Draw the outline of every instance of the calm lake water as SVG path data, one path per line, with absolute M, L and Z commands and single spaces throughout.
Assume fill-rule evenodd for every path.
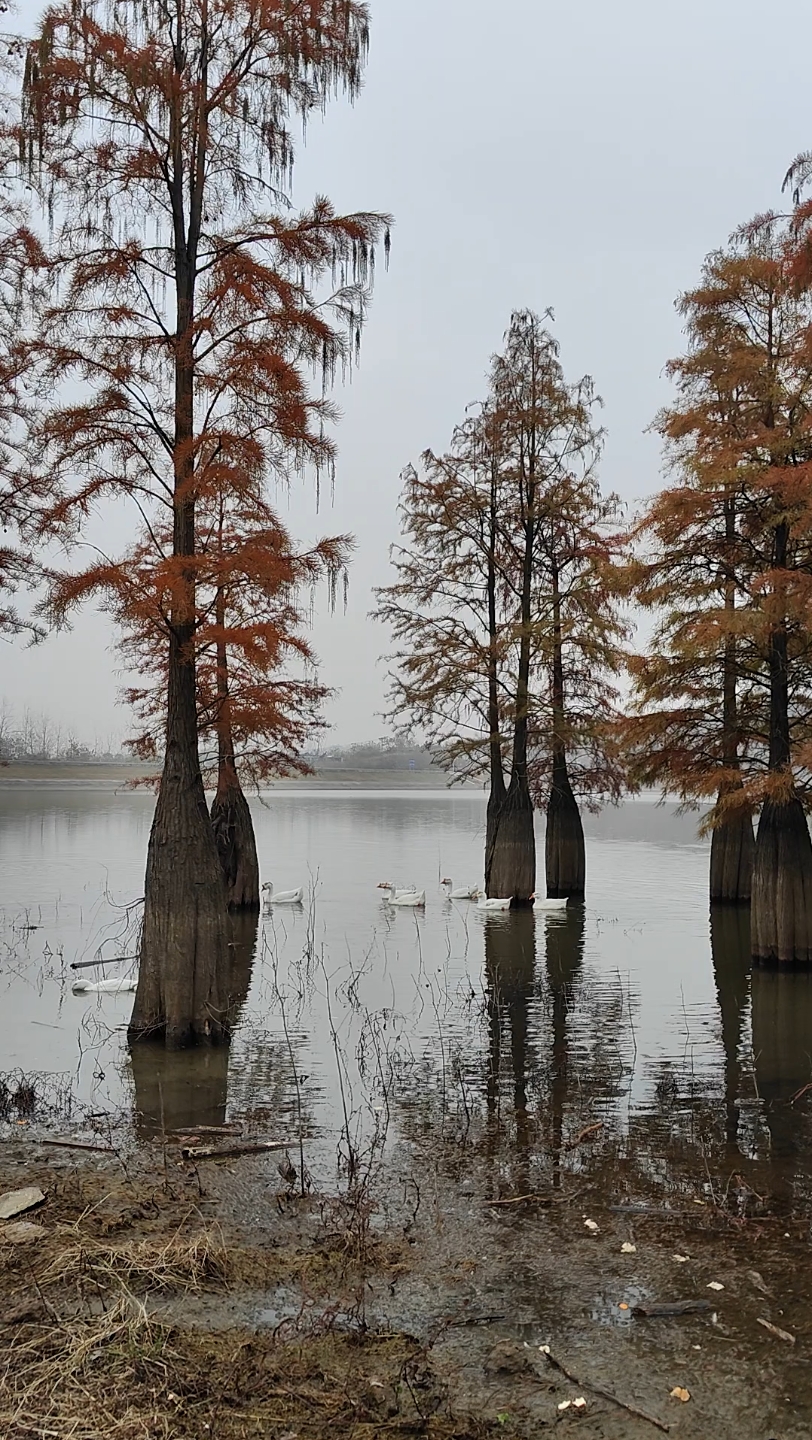
M 601 1157 L 626 1167 L 627 1183 L 723 1185 L 806 1205 L 812 1172 L 809 1095 L 794 1098 L 812 1079 L 812 977 L 750 974 L 748 916 L 707 913 L 707 844 L 697 838 L 696 820 L 647 803 L 631 803 L 588 820 L 588 903 L 561 916 L 523 914 L 483 918 L 471 904 L 446 902 L 438 887 L 444 874 L 465 885 L 481 880 L 485 801 L 479 793 L 275 791 L 253 805 L 263 876 L 280 889 L 305 884 L 309 900 L 235 934 L 235 983 L 243 1005 L 231 1051 L 166 1057 L 141 1048 L 131 1059 L 123 1039 L 132 997 L 73 995 L 71 962 L 133 955 L 153 799 L 145 794 L 42 785 L 0 789 L 0 1067 L 13 1094 L 20 1075 L 36 1076 L 41 1122 L 102 1130 L 111 1123 L 141 1137 L 174 1127 L 242 1118 L 260 1134 L 304 1135 L 315 1167 L 335 1167 L 335 1155 L 434 1126 L 451 1140 L 496 1127 L 507 1149 L 525 1148 L 546 1177 Z M 375 885 L 382 880 L 416 884 L 428 891 L 426 913 L 386 909 Z M 79 973 L 90 978 L 132 967 L 128 962 Z

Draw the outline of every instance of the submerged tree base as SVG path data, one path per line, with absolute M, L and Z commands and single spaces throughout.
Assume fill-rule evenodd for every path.
M 177 757 L 168 752 L 149 843 L 138 986 L 128 1033 L 128 1042 L 161 1041 L 169 1048 L 182 1048 L 200 1043 L 216 1044 L 228 1039 L 228 1001 L 231 935 L 223 879 L 200 774 L 191 775 Z
M 536 884 L 536 856 L 533 805 L 527 786 L 512 782 L 496 819 L 491 854 L 490 872 L 485 879 L 488 898 L 510 898 L 513 908 L 529 907 L 532 903 Z
M 583 827 L 577 802 L 568 782 L 563 786 L 555 785 L 551 791 L 547 809 L 545 850 L 547 898 L 568 898 L 576 901 L 583 900 L 585 893 L 586 857 Z
M 751 818 L 747 815 L 742 815 L 719 826 L 712 831 L 710 870 L 710 898 L 712 903 L 749 905 L 751 898 L 756 845 Z
M 258 912 L 260 908 L 259 869 L 254 829 L 249 806 L 241 787 L 236 780 L 232 783 L 219 787 L 211 807 L 211 822 L 226 888 L 228 909 Z
M 753 876 L 751 915 L 752 956 L 754 964 L 767 967 L 812 967 L 812 849 L 806 817 L 800 800 L 796 797 L 785 803 L 765 802 L 758 829 Z

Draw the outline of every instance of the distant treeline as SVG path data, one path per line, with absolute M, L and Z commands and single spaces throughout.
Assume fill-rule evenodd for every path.
M 314 771 L 321 772 L 342 770 L 427 771 L 433 768 L 432 758 L 428 750 L 422 747 L 405 745 L 382 737 L 379 741 L 332 747 L 318 752 L 310 752 L 303 757 Z
M 88 761 L 119 760 L 124 758 L 112 737 L 96 737 L 92 744 L 80 739 L 73 728 L 54 719 L 44 712 L 36 712 L 26 707 L 18 716 L 6 701 L 0 700 L 0 762 Z

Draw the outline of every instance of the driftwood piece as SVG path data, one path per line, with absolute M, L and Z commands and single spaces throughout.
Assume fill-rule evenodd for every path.
M 688 1299 L 679 1301 L 667 1302 L 652 1301 L 639 1303 L 633 1307 L 633 1313 L 638 1316 L 649 1318 L 671 1318 L 700 1313 L 705 1313 L 715 1308 L 710 1302 L 704 1299 Z
M 763 1318 L 758 1318 L 757 1323 L 773 1336 L 793 1346 L 796 1344 L 796 1337 L 789 1332 L 782 1329 Z
M 623 1410 L 638 1419 L 645 1421 L 664 1433 L 669 1433 L 670 1429 L 669 1425 L 619 1397 L 612 1392 L 587 1380 L 580 1379 L 552 1353 L 546 1345 L 542 1350 L 550 1365 L 561 1373 L 578 1389 L 588 1389 L 594 1394 Z
M 38 1140 L 38 1143 L 50 1147 L 113 1155 L 118 1153 L 113 1147 L 83 1142 L 60 1139 L 46 1139 Z
M 291 1143 L 290 1139 L 285 1141 L 260 1141 L 228 1146 L 184 1146 L 181 1151 L 183 1158 L 191 1160 L 214 1160 L 222 1158 L 236 1158 L 241 1156 L 258 1155 L 289 1149 Z
M 219 1125 L 208 1125 L 202 1124 L 171 1128 L 166 1131 L 167 1135 L 188 1137 L 210 1135 L 220 1136 L 226 1138 L 233 1136 L 241 1136 L 245 1130 L 242 1122 L 230 1122 Z
M 94 960 L 79 962 L 71 962 L 70 969 L 74 971 L 108 965 L 130 962 L 139 958 L 135 955 L 130 956 L 115 956 L 108 958 L 104 958 L 100 957 Z

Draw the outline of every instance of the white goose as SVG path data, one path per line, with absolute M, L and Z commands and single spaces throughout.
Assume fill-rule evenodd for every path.
M 441 880 L 441 887 L 445 889 L 446 893 L 446 898 L 450 900 L 467 900 L 476 901 L 481 897 L 482 893 L 477 886 L 471 887 L 454 889 L 452 880 L 448 878 Z
M 266 882 L 261 887 L 264 898 L 264 909 L 267 914 L 274 905 L 293 905 L 302 903 L 304 896 L 304 887 L 285 891 L 274 892 L 274 888 L 272 882 Z
M 74 981 L 72 985 L 72 993 L 77 994 L 118 994 L 134 992 L 137 988 L 137 979 L 118 976 L 95 981 L 79 979 Z
M 534 905 L 537 910 L 556 912 L 564 911 L 567 907 L 568 901 L 566 897 L 562 898 L 542 898 L 534 897 Z
M 477 903 L 477 909 L 484 912 L 506 911 L 510 909 L 512 903 L 510 898 L 489 898 L 481 897 Z
M 407 889 L 394 887 L 390 882 L 380 882 L 378 888 L 382 890 L 384 902 L 391 906 L 415 908 L 424 908 L 426 903 L 425 891 L 418 891 L 414 886 Z

